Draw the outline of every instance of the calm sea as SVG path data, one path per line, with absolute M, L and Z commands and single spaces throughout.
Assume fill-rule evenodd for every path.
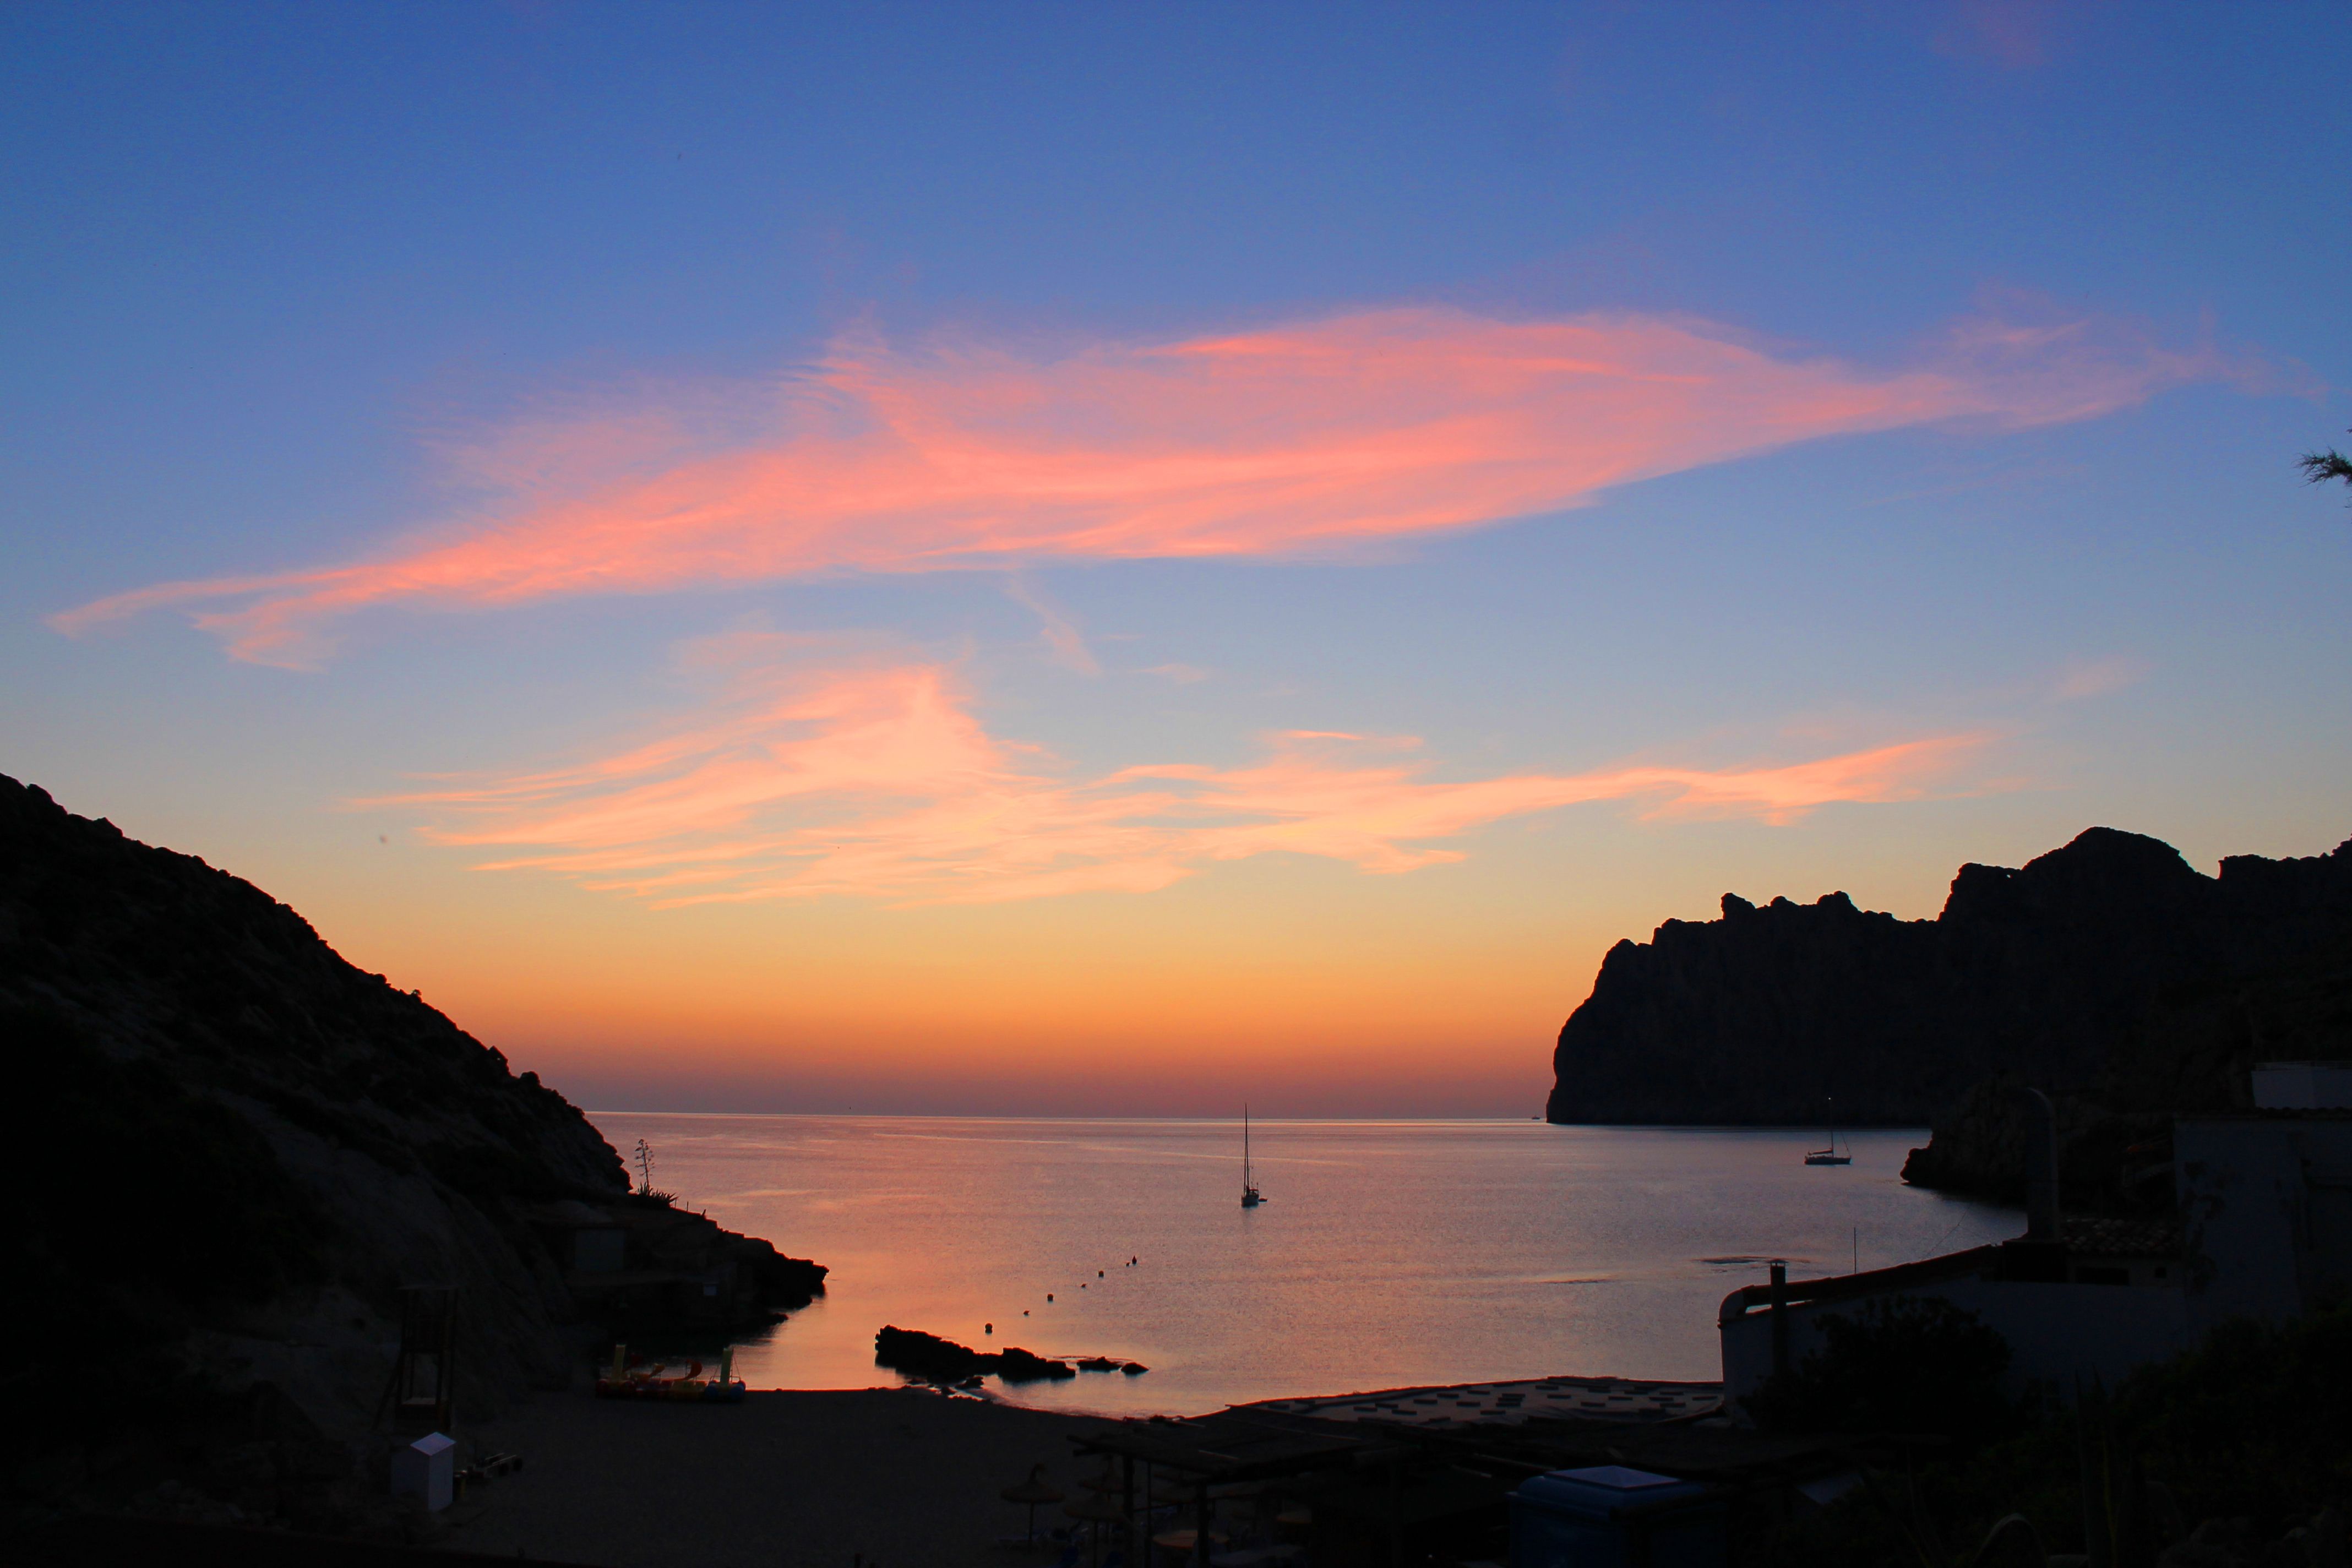
M 1530 1121 L 1257 1121 L 1252 1145 L 1264 1207 L 1241 1209 L 1239 1122 L 598 1113 L 593 1121 L 618 1150 L 652 1145 L 656 1184 L 720 1222 L 831 1266 L 827 1296 L 738 1352 L 737 1369 L 756 1388 L 856 1388 L 898 1381 L 873 1364 L 873 1334 L 887 1322 L 983 1347 L 1013 1344 L 1057 1357 L 1104 1354 L 1146 1363 L 1148 1375 L 1100 1374 L 1004 1392 L 1024 1404 L 1095 1411 L 1193 1413 L 1265 1397 L 1574 1373 L 1706 1380 L 1719 1375 L 1715 1313 L 1723 1296 L 1783 1257 L 1799 1276 L 1880 1267 L 2018 1233 L 2014 1213 L 1904 1187 L 1897 1172 L 1925 1131 L 1854 1133 L 1850 1167 L 1804 1167 L 1801 1156 L 1820 1134 L 1799 1131 L 1560 1128 Z

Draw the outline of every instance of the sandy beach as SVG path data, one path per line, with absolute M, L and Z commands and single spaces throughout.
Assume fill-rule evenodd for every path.
M 550 1394 L 467 1433 L 469 1440 L 523 1456 L 523 1471 L 480 1486 L 451 1512 L 446 1548 L 620 1568 L 848 1568 L 856 1557 L 880 1568 L 953 1568 L 965 1564 L 1017 1568 L 1053 1558 L 994 1545 L 995 1537 L 1021 1532 L 1024 1510 L 997 1495 L 1041 1462 L 1062 1490 L 1076 1494 L 1070 1436 L 1101 1426 L 1102 1420 L 910 1390 L 753 1392 L 740 1406 L 704 1406 L 599 1401 L 583 1393 Z M 1067 1523 L 1055 1504 L 1038 1510 L 1039 1525 Z

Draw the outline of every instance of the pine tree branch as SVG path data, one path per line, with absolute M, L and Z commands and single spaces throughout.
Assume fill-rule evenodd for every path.
M 2352 459 L 2331 447 L 2324 451 L 2305 453 L 2297 460 L 2308 482 L 2317 484 L 2338 479 L 2352 485 Z

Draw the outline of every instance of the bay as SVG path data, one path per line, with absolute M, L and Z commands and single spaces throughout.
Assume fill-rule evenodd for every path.
M 1720 1373 L 1715 1320 L 1721 1298 L 1783 1257 L 1798 1278 L 1885 1266 L 2018 1234 L 2015 1212 L 1904 1186 L 1898 1170 L 1925 1130 L 1854 1132 L 1850 1166 L 1805 1167 L 1819 1130 L 1600 1128 L 1498 1121 L 1276 1121 L 1253 1123 L 1253 1150 L 1264 1207 L 1240 1208 L 1240 1121 L 604 1113 L 591 1118 L 618 1150 L 651 1145 L 656 1184 L 722 1224 L 830 1266 L 827 1295 L 738 1349 L 737 1372 L 757 1388 L 860 1388 L 898 1381 L 873 1362 L 874 1332 L 887 1322 L 989 1349 L 1014 1344 L 1054 1357 L 1111 1355 L 1151 1369 L 989 1391 L 1028 1405 L 1102 1412 L 1191 1414 L 1261 1398 L 1565 1374 L 1710 1381 Z

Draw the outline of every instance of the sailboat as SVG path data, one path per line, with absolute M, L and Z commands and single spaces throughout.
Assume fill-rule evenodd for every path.
M 1250 1159 L 1248 1108 L 1244 1106 L 1244 1140 L 1242 1205 L 1245 1209 L 1259 1206 L 1265 1200 L 1254 1183 Z
M 1851 1152 L 1842 1153 L 1837 1152 L 1837 1141 L 1834 1124 L 1833 1100 L 1829 1102 L 1832 1108 L 1826 1147 L 1807 1152 L 1802 1162 L 1809 1166 L 1832 1166 L 1851 1164 Z

